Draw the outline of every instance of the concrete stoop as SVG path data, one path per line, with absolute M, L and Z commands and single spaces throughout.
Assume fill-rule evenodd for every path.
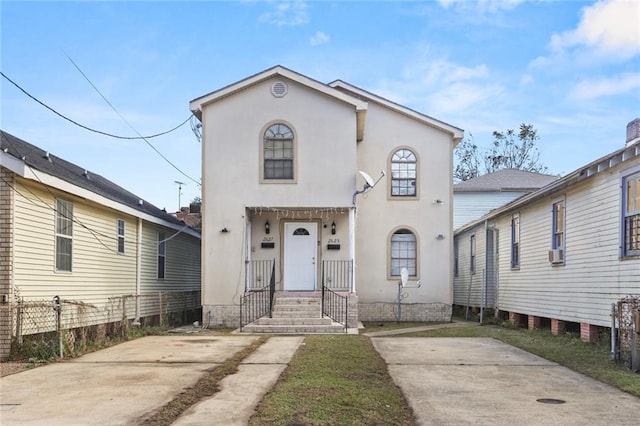
M 271 319 L 268 317 L 263 317 L 252 323 L 245 326 L 243 332 L 248 333 L 291 334 L 345 334 L 345 329 L 344 325 L 334 322 L 331 318 L 322 316 L 321 298 L 317 297 L 304 297 L 276 296 Z

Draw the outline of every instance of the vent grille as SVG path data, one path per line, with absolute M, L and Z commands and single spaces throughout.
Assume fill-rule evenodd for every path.
M 271 87 L 271 94 L 275 97 L 279 98 L 283 97 L 287 94 L 288 90 L 288 87 L 286 83 L 282 81 L 276 81 Z

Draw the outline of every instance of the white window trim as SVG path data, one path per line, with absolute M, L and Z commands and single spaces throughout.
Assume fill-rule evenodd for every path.
M 121 255 L 125 255 L 126 251 L 126 221 L 123 219 L 117 219 L 116 224 L 116 232 L 117 236 L 116 240 L 117 248 L 117 253 Z M 122 238 L 122 252 L 120 249 L 120 242 Z M 120 224 L 122 224 L 122 233 L 120 233 Z
M 158 232 L 157 237 L 158 235 L 157 259 L 156 278 L 160 280 L 166 279 L 166 234 L 163 232 Z M 160 276 L 160 258 L 163 258 L 162 271 L 162 276 Z
M 389 200 L 400 201 L 414 201 L 419 200 L 420 188 L 420 159 L 415 149 L 409 146 L 397 146 L 390 153 L 387 160 L 388 168 L 388 173 L 389 179 L 387 179 L 387 197 Z M 415 175 L 415 195 L 392 195 L 393 187 L 393 157 L 399 150 L 408 150 L 414 155 L 416 168 Z
M 297 183 L 298 169 L 298 136 L 295 128 L 287 120 L 274 120 L 266 124 L 261 130 L 259 137 L 259 175 L 261 184 L 293 184 Z M 293 135 L 292 147 L 293 153 L 293 179 L 275 179 L 265 178 L 264 171 L 265 162 L 264 153 L 264 142 L 265 134 L 270 127 L 277 124 L 282 124 L 288 127 L 291 131 Z
M 73 235 L 74 231 L 73 222 L 73 210 L 74 204 L 70 201 L 62 199 L 55 199 L 55 208 L 56 208 L 54 217 L 55 223 L 54 227 L 55 231 L 55 239 L 54 262 L 54 269 L 56 273 L 71 273 L 73 270 Z M 66 269 L 59 269 L 57 260 L 58 256 L 58 237 L 70 240 L 71 242 L 70 266 L 68 270 Z M 70 206 L 71 210 L 71 218 L 63 218 L 70 222 L 71 231 L 71 235 L 60 234 L 58 230 L 58 222 L 59 216 L 62 216 L 58 208 L 58 202 L 66 203 Z
M 407 230 L 414 236 L 415 240 L 415 275 L 408 275 L 412 279 L 418 280 L 420 275 L 420 261 L 419 263 L 420 255 L 420 246 L 419 237 L 417 233 L 413 228 L 406 226 L 399 226 L 392 230 L 388 237 L 388 250 L 387 257 L 388 261 L 387 278 L 390 280 L 396 280 L 401 276 L 398 274 L 396 275 L 392 274 L 392 238 L 398 231 L 403 230 Z
M 640 165 L 623 171 L 620 183 L 621 189 L 620 221 L 620 259 L 637 259 L 640 255 L 640 250 L 634 250 L 629 253 L 626 249 L 626 243 L 625 236 L 626 232 L 625 227 L 625 222 L 627 215 L 626 209 L 627 203 L 627 193 L 626 184 L 630 178 L 636 177 L 640 175 Z M 636 206 L 636 209 L 640 210 L 640 206 Z
M 469 253 L 469 257 L 470 263 L 469 261 L 470 272 L 471 276 L 476 274 L 476 268 L 477 246 L 476 235 L 475 233 L 470 235 Z
M 519 213 L 514 213 L 511 218 L 511 259 L 510 261 L 512 270 L 519 270 L 521 263 L 521 224 L 520 220 L 521 218 Z M 516 249 L 517 251 L 517 263 L 515 260 Z M 517 231 L 514 224 L 517 220 Z M 517 242 L 517 250 L 515 246 Z

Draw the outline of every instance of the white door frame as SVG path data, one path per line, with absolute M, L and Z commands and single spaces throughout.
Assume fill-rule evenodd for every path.
M 313 221 L 311 222 L 284 222 L 283 243 L 283 289 L 286 291 L 314 291 L 317 287 L 318 263 L 318 233 L 319 227 L 317 222 Z M 309 232 L 309 235 L 292 235 L 298 229 L 303 229 Z M 301 240 L 294 240 L 294 238 L 300 238 Z

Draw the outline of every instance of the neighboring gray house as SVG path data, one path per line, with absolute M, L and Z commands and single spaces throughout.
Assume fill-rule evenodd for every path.
M 527 321 L 530 328 L 549 326 L 554 333 L 562 332 L 567 323 L 579 323 L 583 341 L 594 341 L 597 337 L 597 327 L 610 327 L 611 304 L 629 295 L 640 295 L 640 118 L 629 124 L 625 147 L 584 166 L 534 192 L 496 209 L 456 230 L 454 237 L 454 305 L 495 308 L 516 322 Z
M 543 174 L 515 169 L 503 169 L 465 181 L 454 184 L 454 216 L 453 225 L 455 229 L 478 218 L 492 210 L 508 203 L 523 195 L 528 194 L 558 179 L 558 176 Z

